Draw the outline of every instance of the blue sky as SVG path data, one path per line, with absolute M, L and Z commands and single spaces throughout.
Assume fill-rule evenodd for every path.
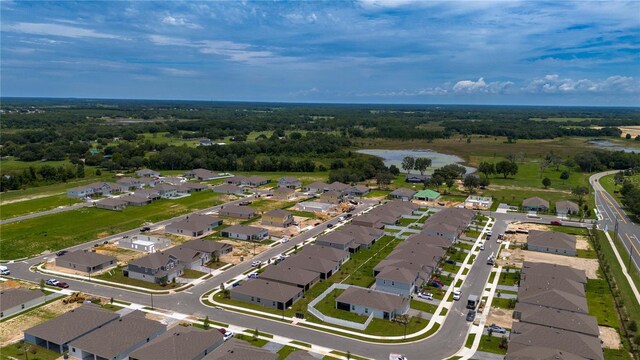
M 1 96 L 26 96 L 315 102 L 474 104 L 607 105 L 640 105 L 640 2 L 552 1 L 448 1 L 368 0 L 364 1 L 258 1 L 181 2 L 117 1 L 1 2 Z

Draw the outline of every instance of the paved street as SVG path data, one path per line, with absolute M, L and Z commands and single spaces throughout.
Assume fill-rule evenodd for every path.
M 627 251 L 627 254 L 622 254 L 623 256 L 631 254 L 631 258 L 625 258 L 625 262 L 631 261 L 637 269 L 640 269 L 640 227 L 631 221 L 624 211 L 612 195 L 606 192 L 604 188 L 600 185 L 599 180 L 604 176 L 616 173 L 618 171 L 610 171 L 592 175 L 589 180 L 594 190 L 596 205 L 600 216 L 599 223 L 599 227 L 604 230 L 615 231 L 617 226 L 617 234 L 622 243 Z

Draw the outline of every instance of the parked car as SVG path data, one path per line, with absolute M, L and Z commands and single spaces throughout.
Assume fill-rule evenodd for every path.
M 254 260 L 253 262 L 252 260 L 251 266 L 256 267 L 258 267 L 262 265 L 261 261 Z
M 240 282 L 236 282 L 232 284 L 232 288 L 239 286 L 240 286 L 241 283 Z
M 230 331 L 226 331 L 223 335 L 223 341 L 227 341 L 228 340 L 234 336 L 234 333 Z
M 327 228 L 332 228 L 333 226 L 333 224 L 329 223 L 328 225 L 327 223 Z
M 503 234 L 499 234 L 497 238 L 499 240 L 500 240 L 504 239 L 505 235 Z
M 436 288 L 441 288 L 442 286 L 437 282 L 433 281 L 429 284 L 432 286 Z
M 487 234 L 487 237 L 491 237 L 492 235 L 492 231 L 489 231 L 485 234 Z
M 258 273 L 252 273 L 248 275 L 248 278 L 255 279 L 256 279 L 260 276 L 259 275 Z
M 556 225 L 561 226 L 562 224 L 562 222 L 558 220 L 553 220 L 555 221 L 551 221 L 550 224 L 552 225 Z
M 506 329 L 495 324 L 491 324 L 488 328 L 489 330 L 490 328 L 493 333 L 505 334 L 506 333 Z
M 289 238 L 285 237 L 281 239 L 280 242 L 283 243 L 287 243 L 289 240 Z
M 9 269 L 5 267 L 6 268 L 1 269 L 0 271 L 0 275 L 6 276 L 11 274 L 11 273 Z
M 55 279 L 48 279 L 45 283 L 47 284 L 45 285 L 53 286 L 57 286 L 57 285 L 59 281 Z
M 475 310 L 471 310 L 467 313 L 466 320 L 470 322 L 474 321 L 476 315 L 476 311 Z
M 449 264 L 454 264 L 457 262 L 451 259 L 447 259 L 445 262 Z
M 425 292 L 421 292 L 420 294 L 419 292 L 417 296 L 422 299 L 429 300 L 433 300 L 433 295 L 430 293 Z
M 346 214 L 346 218 L 351 218 L 352 216 L 352 214 L 348 213 Z
M 461 289 L 459 288 L 454 288 L 453 293 L 453 299 L 457 301 L 458 300 L 460 300 L 461 296 Z
M 62 251 L 59 251 L 55 254 L 58 256 L 62 256 L 68 253 L 68 251 L 64 250 L 60 250 Z
M 480 250 L 485 250 L 485 243 L 484 242 L 480 244 Z
M 62 288 L 69 288 L 69 285 L 65 282 L 58 282 L 55 286 Z
M 149 226 L 145 226 L 141 228 L 140 231 L 142 232 L 146 232 L 151 230 L 151 228 Z

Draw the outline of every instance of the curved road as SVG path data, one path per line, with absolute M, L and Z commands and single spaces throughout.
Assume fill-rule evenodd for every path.
M 636 269 L 640 269 L 640 226 L 636 225 L 626 214 L 615 198 L 604 189 L 600 183 L 600 179 L 605 176 L 617 173 L 619 171 L 609 171 L 591 175 L 589 181 L 594 190 L 596 206 L 599 213 L 599 224 L 601 229 L 606 229 L 610 231 L 616 231 L 617 224 L 617 234 L 628 254 L 632 254 L 624 262 L 630 262 L 635 265 Z

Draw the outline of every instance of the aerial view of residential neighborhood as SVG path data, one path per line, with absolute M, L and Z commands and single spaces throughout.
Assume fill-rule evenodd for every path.
M 0 360 L 439 360 L 640 360 L 640 1 L 341 0 L 337 1 L 0 1 Z

